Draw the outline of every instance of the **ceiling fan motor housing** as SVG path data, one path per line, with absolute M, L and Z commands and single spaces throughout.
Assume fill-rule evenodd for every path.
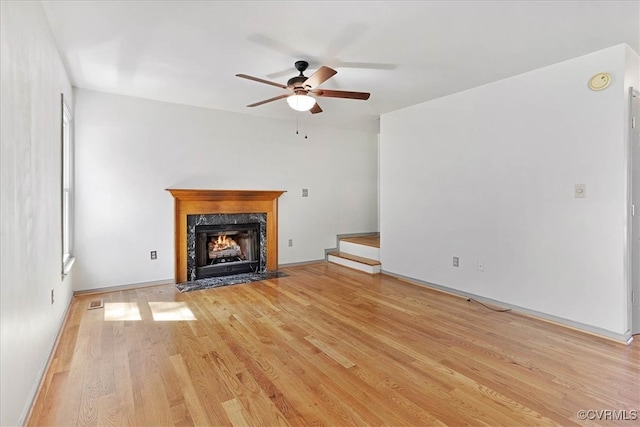
M 295 62 L 295 68 L 300 72 L 299 76 L 293 77 L 287 81 L 287 86 L 295 91 L 297 89 L 304 89 L 304 83 L 308 78 L 302 74 L 307 69 L 309 65 L 307 61 L 300 60 Z
M 288 80 L 287 85 L 289 87 L 295 90 L 296 89 L 300 89 L 304 88 L 304 83 L 307 79 L 307 77 L 303 76 L 297 76 Z

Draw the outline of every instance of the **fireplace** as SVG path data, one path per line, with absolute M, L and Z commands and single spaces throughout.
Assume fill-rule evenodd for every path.
M 266 272 L 266 250 L 267 246 L 266 225 L 266 213 L 214 214 L 187 215 L 186 229 L 187 257 L 187 280 L 191 281 L 204 278 L 246 273 L 253 273 Z
M 181 283 L 207 277 L 236 274 L 243 272 L 275 272 L 277 268 L 278 243 L 277 214 L 278 198 L 285 191 L 269 190 L 210 190 L 168 189 L 174 198 L 175 268 L 175 282 Z M 228 240 L 233 239 L 235 244 Z
M 258 223 L 252 224 L 229 224 L 206 226 L 208 225 L 197 226 L 195 230 L 195 273 L 196 279 L 251 272 L 261 272 L 261 265 L 259 253 L 260 228 Z

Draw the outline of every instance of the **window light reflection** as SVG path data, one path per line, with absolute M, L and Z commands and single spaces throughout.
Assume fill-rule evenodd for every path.
M 104 321 L 139 321 L 141 318 L 138 306 L 136 302 L 106 302 L 104 305 Z
M 194 315 L 185 302 L 150 302 L 148 303 L 152 313 L 154 321 L 188 321 L 197 320 Z

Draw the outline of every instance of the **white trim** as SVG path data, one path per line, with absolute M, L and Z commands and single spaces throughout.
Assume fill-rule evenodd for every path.
M 599 337 L 628 345 L 634 340 L 630 330 L 622 334 L 617 333 L 552 315 L 496 300 L 492 299 L 440 285 L 382 270 L 382 273 L 416 285 L 422 286 L 448 293 L 455 296 L 480 300 L 487 303 L 504 307 L 509 308 L 513 311 L 541 320 L 556 324 L 560 326 L 572 329 Z
M 61 126 L 61 217 L 61 227 L 62 273 L 61 271 L 62 280 L 67 275 L 75 261 L 73 254 L 74 222 L 74 151 L 73 128 L 72 123 L 73 117 L 66 104 L 64 94 L 61 94 L 62 117 Z
M 327 260 L 325 259 L 316 259 L 318 260 L 313 260 L 298 262 L 289 263 L 281 264 L 278 265 L 278 269 L 289 267 L 304 265 L 313 264 L 324 262 Z
M 71 270 L 76 260 L 76 258 L 72 256 L 71 256 L 67 258 L 63 264 L 62 278 L 64 281 L 64 279 L 68 274 Z
M 153 286 L 170 285 L 168 284 L 175 285 L 175 279 L 163 279 L 163 280 L 144 282 L 129 284 L 107 287 L 88 289 L 84 290 L 74 291 L 73 296 L 80 295 L 102 293 L 107 293 L 117 291 L 128 290 Z
M 624 268 L 625 281 L 627 285 L 627 323 L 631 334 L 640 332 L 636 327 L 638 319 L 634 315 L 634 291 L 639 278 L 634 276 L 635 265 L 638 261 L 639 254 L 635 253 L 634 248 L 634 215 L 632 215 L 632 208 L 634 201 L 634 194 L 637 190 L 634 186 L 634 169 L 640 167 L 634 163 L 634 147 L 635 139 L 634 132 L 639 132 L 633 128 L 632 123 L 634 116 L 634 98 L 640 97 L 640 93 L 633 86 L 629 86 L 627 94 L 628 98 L 626 120 L 626 124 L 628 131 L 626 135 L 626 147 L 624 160 L 627 174 L 626 187 L 627 196 L 625 208 L 625 215 L 627 231 L 626 236 L 626 244 L 624 250 Z
M 378 261 L 380 260 L 380 250 L 378 247 L 374 247 L 342 240 L 339 243 L 339 251 L 353 255 Z
M 54 354 L 59 344 L 63 330 L 67 322 L 72 301 L 70 300 L 66 308 L 61 321 L 58 327 L 58 331 L 53 341 L 48 348 L 48 356 L 44 364 L 38 373 L 39 380 L 35 383 L 35 387 L 30 392 L 29 404 L 26 413 L 21 416 L 21 419 L 18 425 L 26 425 L 30 421 L 36 400 L 44 385 L 43 381 L 44 381 L 46 374 L 51 366 Z

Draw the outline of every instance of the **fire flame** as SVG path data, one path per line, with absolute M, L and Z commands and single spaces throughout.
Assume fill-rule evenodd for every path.
M 214 244 L 213 248 L 214 252 L 216 250 L 225 250 L 223 249 L 238 247 L 238 244 L 233 239 L 229 238 L 225 235 L 219 235 L 217 239 L 215 240 L 212 239 Z

